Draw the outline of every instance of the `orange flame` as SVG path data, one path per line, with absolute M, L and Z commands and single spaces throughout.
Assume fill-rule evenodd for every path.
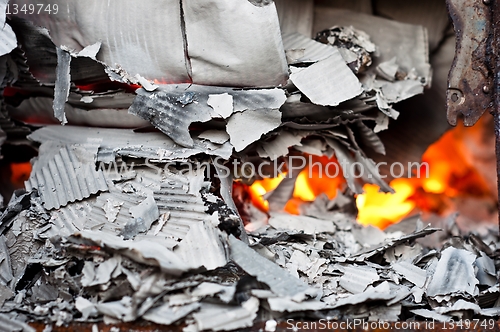
M 338 188 L 344 184 L 344 180 L 340 176 L 334 177 L 330 177 L 326 176 L 325 165 L 337 162 L 335 158 L 320 157 L 314 156 L 310 156 L 311 166 L 307 165 L 299 174 L 296 181 L 292 199 L 285 206 L 284 210 L 292 214 L 300 214 L 299 208 L 301 203 L 314 201 L 316 197 L 323 193 L 331 199 L 335 198 Z M 253 204 L 264 212 L 269 212 L 269 204 L 264 197 L 265 194 L 275 189 L 287 174 L 281 176 L 276 178 L 259 180 L 254 182 L 249 188 Z
M 489 119 L 484 117 L 475 127 L 466 128 L 462 125 L 448 132 L 438 141 L 429 147 L 422 159 L 422 166 L 417 175 L 409 179 L 397 179 L 390 182 L 391 187 L 395 190 L 394 194 L 381 193 L 378 186 L 368 184 L 363 187 L 365 193 L 356 197 L 356 203 L 358 210 L 358 221 L 362 224 L 368 224 L 383 228 L 398 222 L 413 212 L 420 211 L 441 214 L 450 209 L 451 202 L 458 197 L 485 197 L 494 200 L 494 194 L 472 160 L 464 154 L 464 145 L 485 133 L 484 127 L 488 124 Z M 312 172 L 306 167 L 297 178 L 295 190 L 292 198 L 285 207 L 286 211 L 293 214 L 299 214 L 300 206 L 303 202 L 313 201 L 318 195 L 325 193 L 330 199 L 334 198 L 338 189 L 342 189 L 345 183 L 344 179 L 339 177 L 334 179 L 321 177 L 319 168 L 315 168 Z M 252 200 L 257 207 L 267 212 L 270 204 L 262 197 L 267 193 L 275 189 L 283 178 L 258 180 L 250 188 Z M 324 157 L 315 157 L 315 161 L 319 161 L 324 165 L 332 161 Z
M 428 164 L 427 168 L 422 168 L 418 177 L 394 180 L 390 184 L 397 193 L 388 196 L 377 192 L 376 187 L 365 186 L 366 193 L 357 197 L 357 204 L 359 212 L 358 219 L 362 224 L 374 224 L 383 228 L 391 224 L 398 222 L 414 210 L 439 214 L 443 213 L 450 209 L 457 209 L 457 206 L 450 206 L 456 197 L 488 197 L 495 200 L 494 195 L 488 187 L 484 179 L 473 162 L 469 161 L 465 155 L 464 143 L 484 134 L 489 118 L 483 117 L 475 127 L 469 128 L 460 125 L 444 134 L 442 138 L 428 148 L 422 158 L 423 164 Z
M 254 205 L 263 211 L 269 211 L 269 204 L 263 196 L 267 193 L 273 190 L 277 187 L 284 177 L 285 176 L 280 176 L 275 178 L 268 178 L 257 181 L 254 182 L 249 188 L 251 198 Z
M 400 220 L 411 212 L 415 207 L 416 203 L 408 199 L 414 194 L 415 189 L 410 180 L 404 179 L 397 179 L 390 182 L 391 187 L 395 190 L 395 194 L 379 192 L 380 188 L 376 185 L 368 184 L 363 187 L 365 193 L 357 196 L 356 203 L 358 210 L 358 221 L 364 225 L 374 225 L 382 229 Z

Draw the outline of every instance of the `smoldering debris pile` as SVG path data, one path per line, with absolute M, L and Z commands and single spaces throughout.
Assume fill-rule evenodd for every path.
M 389 120 L 398 116 L 392 105 L 420 93 L 431 83 L 426 28 L 369 15 L 329 8 L 316 17 L 314 36 L 287 27 L 300 6 L 315 7 L 312 1 L 293 2 L 288 8 L 278 1 L 280 18 L 273 2 L 230 0 L 161 2 L 162 6 L 121 0 L 80 2 L 75 1 L 50 1 L 52 13 L 39 16 L 20 11 L 4 20 L 0 60 L 1 88 L 5 88 L 0 136 L 5 144 L 31 144 L 39 149 L 25 191 L 16 192 L 0 218 L 0 322 L 10 330 L 30 330 L 23 322 L 38 321 L 60 325 L 78 322 L 128 322 L 143 320 L 165 325 L 185 323 L 185 331 L 239 329 L 259 321 L 282 320 L 288 317 L 379 320 L 446 319 L 453 317 L 496 317 L 499 313 L 495 235 L 464 237 L 455 232 L 443 248 L 433 249 L 415 242 L 438 231 L 415 222 L 409 232 L 380 230 L 358 226 L 350 208 L 353 193 L 361 193 L 362 183 L 373 183 L 390 192 L 364 148 L 383 154 L 386 150 L 377 133 L 388 128 Z M 331 201 L 321 195 L 298 216 L 286 215 L 281 209 L 292 194 L 296 173 L 274 191 L 269 214 L 263 216 L 268 225 L 257 227 L 259 220 L 250 220 L 255 231 L 247 233 L 232 197 L 233 179 L 251 183 L 255 178 L 237 170 L 224 175 L 220 166 L 236 160 L 260 165 L 291 153 L 334 157 L 346 167 L 347 193 Z M 360 180 L 349 173 L 354 163 L 363 165 L 366 175 Z M 157 28 L 136 24 L 146 16 Z M 110 11 L 131 21 L 102 16 Z M 31 129 L 29 141 L 17 140 Z
M 492 318 L 500 315 L 496 246 L 497 234 L 462 236 L 450 219 L 444 232 L 425 226 L 416 218 L 405 221 L 396 229 L 383 232 L 372 227 L 364 228 L 356 224 L 353 217 L 330 209 L 335 204 L 322 197 L 309 206 L 305 215 L 296 216 L 280 213 L 271 214 L 269 225 L 248 234 L 250 246 L 238 239 L 238 216 L 217 197 L 210 193 L 211 184 L 205 181 L 203 173 L 165 173 L 160 176 L 149 168 L 139 167 L 125 177 L 109 181 L 106 193 L 51 211 L 45 209 L 41 191 L 34 191 L 15 197 L 2 217 L 2 230 L 8 230 L 0 239 L 3 254 L 1 264 L 1 318 L 15 320 L 7 326 L 13 327 L 19 321 L 39 320 L 57 325 L 104 320 L 107 324 L 143 320 L 166 325 L 184 323 L 186 331 L 240 329 L 261 321 L 281 321 L 289 318 L 342 320 L 357 319 L 392 321 L 432 319 L 439 321 L 463 318 Z M 440 249 L 433 249 L 418 242 L 430 236 Z

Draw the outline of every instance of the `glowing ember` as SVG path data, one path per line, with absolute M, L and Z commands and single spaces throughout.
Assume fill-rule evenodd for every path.
M 83 85 L 85 84 L 76 84 L 77 88 L 83 91 L 92 91 L 97 93 L 100 92 L 104 92 L 112 90 L 123 90 L 129 93 L 133 93 L 133 92 L 138 89 L 142 87 L 137 84 L 128 84 L 114 81 L 116 82 L 103 81 L 98 83 Z
M 30 162 L 26 162 L 22 163 L 11 163 L 10 166 L 11 175 L 10 179 L 12 184 L 17 188 L 21 188 L 24 186 L 24 182 L 28 180 L 31 172 L 32 167 Z

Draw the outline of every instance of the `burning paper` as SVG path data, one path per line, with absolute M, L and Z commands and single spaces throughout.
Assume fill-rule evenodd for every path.
M 361 193 L 364 183 L 374 183 L 386 191 L 391 191 L 364 149 L 384 154 L 387 148 L 375 133 L 387 127 L 389 117 L 398 118 L 392 105 L 421 92 L 431 79 L 424 28 L 370 15 L 315 7 L 313 1 L 277 1 L 280 12 L 291 16 L 278 18 L 273 1 L 222 0 L 143 3 L 108 1 L 43 3 L 59 13 L 29 16 L 36 26 L 13 16 L 9 21 L 20 47 L 0 57 L 0 73 L 28 96 L 18 104 L 6 106 L 14 118 L 33 124 L 68 122 L 66 126 L 47 126 L 35 130 L 28 138 L 42 145 L 25 192 L 18 192 L 0 217 L 0 320 L 13 330 L 29 329 L 22 323 L 28 318 L 59 325 L 81 321 L 130 322 L 141 319 L 160 324 L 185 323 L 187 331 L 249 328 L 263 316 L 270 330 L 275 322 L 300 316 L 306 319 L 332 318 L 403 321 L 421 318 L 441 319 L 498 316 L 498 290 L 495 249 L 496 235 L 457 237 L 431 251 L 422 241 L 439 229 L 415 223 L 406 232 L 362 227 L 356 223 L 356 208 L 352 192 Z M 223 173 L 230 162 L 246 161 L 259 170 L 269 161 L 281 162 L 287 156 L 311 156 L 303 166 L 285 164 L 288 177 L 264 178 L 276 170 L 271 162 L 261 176 L 246 176 L 241 168 Z M 308 165 L 315 163 L 339 167 L 340 175 L 328 180 L 307 175 Z M 10 50 L 14 40 L 6 27 L 4 41 Z M 355 164 L 368 172 L 357 180 Z M 10 121 L 0 121 L 6 132 Z M 148 27 L 140 24 L 146 16 L 149 20 Z M 363 12 L 369 11 L 368 2 L 363 2 Z M 292 75 L 286 84 L 288 68 Z M 10 4 L 28 4 L 21 0 Z

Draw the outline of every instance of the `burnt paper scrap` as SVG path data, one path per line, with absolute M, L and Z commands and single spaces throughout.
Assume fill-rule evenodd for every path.
M 239 90 L 228 88 L 203 86 L 197 85 L 179 84 L 177 85 L 166 85 L 151 93 L 142 90 L 138 90 L 138 95 L 130 108 L 129 112 L 149 121 L 178 144 L 185 147 L 193 147 L 194 143 L 189 131 L 190 125 L 195 122 L 206 122 L 214 118 L 222 117 L 226 118 L 231 116 L 228 122 L 232 125 L 236 124 L 248 126 L 247 117 L 254 113 L 258 116 L 262 114 L 273 114 L 272 126 L 268 126 L 266 133 L 281 124 L 281 117 L 278 117 L 278 110 L 285 101 L 286 97 L 283 90 L 279 89 L 245 90 Z M 225 105 L 218 105 L 215 100 L 220 99 L 221 94 L 227 100 Z M 253 140 L 248 142 L 238 145 L 239 151 L 247 145 L 253 142 Z M 240 116 L 244 117 L 238 120 Z M 254 139 L 258 139 L 260 135 Z
M 467 294 L 474 295 L 476 286 L 478 282 L 473 271 L 474 267 L 475 256 L 471 252 L 461 249 L 450 247 L 442 251 L 442 252 L 431 281 L 428 286 L 427 291 L 428 296 L 448 295 L 453 293 L 462 292 Z
M 72 239 L 76 242 L 87 241 L 103 248 L 107 250 L 119 252 L 131 259 L 140 263 L 157 266 L 165 273 L 173 275 L 179 275 L 191 268 L 185 262 L 180 257 L 164 247 L 154 242 L 142 241 L 133 241 L 135 242 L 125 241 L 118 237 L 100 232 L 88 231 L 83 231 Z
M 237 112 L 230 117 L 227 124 L 227 131 L 230 137 L 230 141 L 237 152 L 244 150 L 250 144 L 260 139 L 262 135 L 267 133 L 275 129 L 281 125 L 281 112 L 277 109 L 270 109 L 262 108 L 264 109 L 248 110 L 241 112 Z
M 54 115 L 63 125 L 67 123 L 66 117 L 64 113 L 64 105 L 68 100 L 70 89 L 71 82 L 70 71 L 71 55 L 66 51 L 60 48 L 57 48 L 57 57 L 58 63 L 56 69 L 56 79 L 54 92 Z
M 268 284 L 272 291 L 278 295 L 289 297 L 298 302 L 303 300 L 308 296 L 314 296 L 318 291 L 292 276 L 275 264 L 269 261 L 255 252 L 245 244 L 230 235 L 229 242 L 231 249 L 231 259 L 248 273 L 256 277 L 260 281 Z
M 338 49 L 316 41 L 298 33 L 283 34 L 283 42 L 287 58 L 288 64 L 309 63 L 313 63 L 324 60 L 338 52 Z
M 373 65 L 376 66 L 381 63 L 392 60 L 396 56 L 396 62 L 399 66 L 401 73 L 408 75 L 415 69 L 417 76 L 425 79 L 428 82 L 430 78 L 430 66 L 428 62 L 428 54 L 427 33 L 425 27 L 402 23 L 367 14 L 345 10 L 341 10 L 332 8 L 323 8 L 317 7 L 314 31 L 320 31 L 330 28 L 333 24 L 328 22 L 333 22 L 338 26 L 351 26 L 368 34 L 380 53 Z
M 96 127 L 121 128 L 134 128 L 143 127 L 150 124 L 149 122 L 128 113 L 128 108 L 132 103 L 133 97 L 128 104 L 123 107 L 118 102 L 108 108 L 105 103 L 100 103 L 99 96 L 94 96 L 90 103 L 81 102 L 81 100 L 88 101 L 87 96 L 78 95 L 74 92 L 70 92 L 69 101 L 63 104 L 63 113 L 68 125 Z M 54 115 L 53 105 L 54 103 L 54 98 L 39 96 L 24 99 L 16 108 L 8 106 L 13 119 L 26 123 L 43 125 L 50 124 L 59 124 L 60 122 Z M 119 99 L 119 93 L 116 93 L 117 99 Z M 79 98 L 77 102 L 73 99 Z M 111 95 L 109 99 L 113 100 Z M 100 104 L 104 104 L 101 108 Z
M 82 139 L 99 147 L 97 154 L 97 162 L 112 163 L 116 157 L 125 156 L 139 158 L 148 158 L 152 161 L 170 161 L 178 159 L 182 160 L 201 153 L 225 159 L 229 159 L 232 153 L 232 146 L 227 142 L 221 145 L 215 145 L 198 139 L 194 139 L 194 147 L 190 150 L 176 144 L 162 133 L 143 133 L 137 132 L 127 129 L 118 129 L 98 128 L 71 126 L 46 126 L 31 134 L 29 138 L 34 141 L 42 143 L 47 142 L 55 142 L 61 145 L 72 144 L 81 145 Z
M 196 323 L 196 327 L 200 330 L 210 329 L 215 331 L 239 329 L 252 326 L 254 320 L 257 316 L 257 312 L 259 308 L 260 303 L 258 299 L 253 297 L 246 301 L 240 306 L 233 306 L 217 304 L 203 303 L 200 312 L 192 314 Z

